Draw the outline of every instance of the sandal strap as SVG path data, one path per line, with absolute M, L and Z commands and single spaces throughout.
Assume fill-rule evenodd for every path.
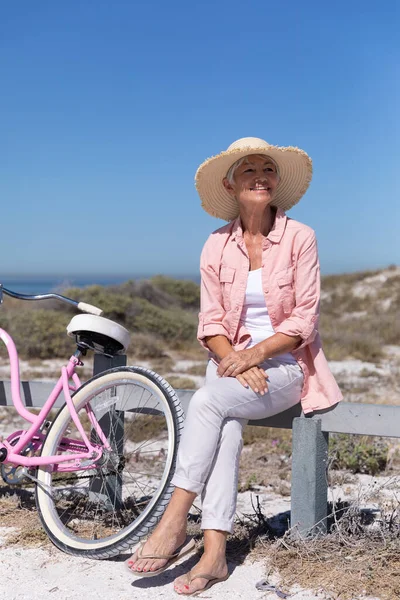
M 195 579 L 199 578 L 203 578 L 209 580 L 207 581 L 212 581 L 219 578 L 214 575 L 213 575 L 206 573 L 200 573 L 193 575 L 189 574 L 189 586 Z
M 139 551 L 138 555 L 138 559 L 142 560 L 143 559 L 152 559 L 156 560 L 159 559 L 159 560 L 164 559 L 168 560 L 174 558 L 178 556 L 179 552 L 177 552 L 171 555 L 145 555 L 140 552 L 142 551 Z
M 166 560 L 170 560 L 177 557 L 180 553 L 183 547 L 189 543 L 186 539 L 185 541 L 182 545 L 178 547 L 174 553 L 170 555 L 146 555 L 142 554 L 142 552 L 143 548 L 146 543 L 147 542 L 142 542 L 140 548 L 138 552 L 138 559 L 143 559 Z

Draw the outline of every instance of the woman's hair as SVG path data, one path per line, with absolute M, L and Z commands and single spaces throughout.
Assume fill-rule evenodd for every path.
M 249 156 L 246 156 L 241 158 L 232 165 L 229 169 L 226 175 L 226 178 L 231 185 L 234 181 L 234 177 L 236 169 L 240 167 L 242 164 L 246 164 L 249 163 Z M 270 157 L 268 155 L 260 154 L 256 154 L 255 156 L 268 158 L 275 166 L 277 171 L 278 177 L 279 175 L 279 170 L 278 166 L 274 160 Z

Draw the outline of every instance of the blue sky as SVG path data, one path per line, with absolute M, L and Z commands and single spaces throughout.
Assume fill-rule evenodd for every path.
M 399 202 L 400 10 L 398 0 L 353 2 L 275 1 L 136 2 L 125 0 L 72 2 L 22 1 L 2 4 L 0 15 L 0 125 L 1 273 L 6 274 L 106 275 L 197 274 L 200 250 L 209 233 L 224 223 L 207 215 L 201 208 L 192 180 L 198 165 L 242 136 L 256 136 L 278 145 L 298 145 L 314 158 L 314 178 L 308 193 L 289 215 L 316 228 L 323 273 L 328 273 L 376 268 L 400 263 Z

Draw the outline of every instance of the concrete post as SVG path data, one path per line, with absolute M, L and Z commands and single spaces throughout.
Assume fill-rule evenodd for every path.
M 310 418 L 306 417 L 296 417 L 293 421 L 292 456 L 291 522 L 291 527 L 296 529 L 301 538 L 320 533 L 326 533 L 327 527 L 327 475 L 328 445 L 329 433 L 321 431 L 321 420 L 319 416 Z
M 117 509 L 122 508 L 123 504 L 122 497 L 122 481 L 120 475 L 107 475 L 106 478 L 96 477 L 91 480 L 90 485 L 89 497 L 95 502 L 100 501 L 104 502 L 106 509 L 111 511 Z M 124 418 L 124 411 L 116 411 L 111 420 L 109 414 L 107 413 L 99 419 L 99 423 L 107 438 L 112 431 L 113 433 L 112 443 L 116 445 L 116 449 L 119 454 L 123 454 Z M 99 354 L 94 354 L 94 363 L 93 374 L 96 375 L 114 367 L 124 366 L 128 363 L 125 355 L 118 355 L 113 357 L 109 357 Z M 96 436 L 94 431 L 92 435 Z

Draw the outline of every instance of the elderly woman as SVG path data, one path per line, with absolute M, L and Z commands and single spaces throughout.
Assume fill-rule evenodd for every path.
M 312 163 L 307 154 L 298 148 L 273 146 L 259 138 L 244 138 L 233 143 L 227 150 L 205 161 L 196 172 L 196 183 L 203 207 L 209 214 L 230 221 L 208 237 L 201 255 L 201 308 L 198 332 L 199 342 L 210 351 L 205 386 L 198 390 L 191 400 L 179 449 L 177 465 L 173 480 L 176 487 L 166 512 L 150 538 L 137 550 L 127 564 L 131 571 L 140 576 L 154 576 L 169 567 L 173 562 L 193 549 L 194 543 L 186 536 L 187 514 L 198 493 L 202 498 L 202 528 L 204 532 L 204 552 L 197 565 L 186 575 L 175 580 L 174 590 L 183 595 L 194 595 L 227 578 L 226 538 L 233 530 L 236 503 L 239 459 L 242 447 L 242 430 L 247 421 L 269 417 L 287 409 L 300 402 L 305 413 L 329 407 L 341 400 L 341 394 L 328 367 L 317 330 L 319 313 L 319 266 L 315 234 L 311 228 L 287 217 L 285 212 L 298 202 L 308 187 L 312 173 Z

